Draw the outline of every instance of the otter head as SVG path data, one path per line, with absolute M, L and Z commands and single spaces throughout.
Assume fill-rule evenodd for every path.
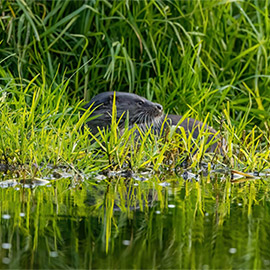
M 163 112 L 163 108 L 160 104 L 152 102 L 146 99 L 135 94 L 129 93 L 119 92 L 115 92 L 115 103 L 117 114 L 117 121 L 121 118 L 119 126 L 121 130 L 124 127 L 126 118 L 128 117 L 129 128 L 132 128 L 136 124 L 143 129 L 147 127 L 153 126 L 155 127 L 160 125 L 162 120 Z M 87 109 L 91 106 L 91 111 L 93 110 L 91 117 L 92 118 L 87 124 L 94 134 L 98 132 L 98 125 L 101 129 L 104 127 L 110 126 L 111 123 L 112 109 L 114 97 L 114 92 L 106 92 L 97 95 L 83 108 Z

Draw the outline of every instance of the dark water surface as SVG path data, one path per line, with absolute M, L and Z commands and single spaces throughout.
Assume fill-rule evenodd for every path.
M 241 183 L 233 184 L 229 181 L 221 182 L 217 179 L 210 182 L 203 178 L 200 182 L 187 182 L 180 178 L 168 179 L 165 184 L 155 177 L 148 181 L 113 179 L 110 183 L 106 179 L 94 184 L 85 182 L 74 185 L 71 179 L 62 179 L 50 182 L 49 185 L 32 188 L 20 186 L 0 188 L 1 221 L 0 236 L 0 269 L 24 268 L 63 269 L 77 268 L 84 269 L 110 269 L 114 268 L 135 269 L 224 269 L 232 268 L 243 269 L 270 269 L 270 217 L 269 180 L 252 180 Z

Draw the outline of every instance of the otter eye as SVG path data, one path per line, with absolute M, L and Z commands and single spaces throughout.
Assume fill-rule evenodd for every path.
M 138 104 L 140 106 L 142 106 L 144 103 L 144 101 L 139 101 Z

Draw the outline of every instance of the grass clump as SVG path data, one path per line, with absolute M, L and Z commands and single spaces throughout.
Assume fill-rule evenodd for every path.
M 24 91 L 17 91 L 14 78 L 9 84 L 2 93 L 1 104 L 1 132 L 0 149 L 2 158 L 2 163 L 6 162 L 19 167 L 25 165 L 32 174 L 33 177 L 37 173 L 43 175 L 41 171 L 36 171 L 37 166 L 40 169 L 50 165 L 57 166 L 64 165 L 69 166 L 77 172 L 80 171 L 87 174 L 92 171 L 99 171 L 103 169 L 117 170 L 125 168 L 135 171 L 148 166 L 155 171 L 159 171 L 165 157 L 165 152 L 173 148 L 180 149 L 179 140 L 177 144 L 172 144 L 172 135 L 167 142 L 154 136 L 150 129 L 144 134 L 140 134 L 141 139 L 135 138 L 135 131 L 137 127 L 126 131 L 120 136 L 118 132 L 118 124 L 116 121 L 116 107 L 114 106 L 111 129 L 109 130 L 100 130 L 98 136 L 93 135 L 86 125 L 83 132 L 82 127 L 91 115 L 91 106 L 83 115 L 81 111 L 81 102 L 76 103 L 72 108 L 66 101 L 65 94 L 69 81 L 63 82 L 54 89 L 50 85 L 49 90 L 45 82 L 41 87 L 36 84 L 34 79 L 25 87 Z M 190 147 L 191 143 L 191 136 L 189 137 L 186 149 Z M 27 100 L 31 100 L 30 105 Z
M 186 159 L 190 160 L 189 168 L 196 171 L 205 157 L 209 156 L 208 162 L 213 163 L 217 162 L 235 169 L 261 171 L 269 168 L 269 151 L 265 151 L 266 144 L 258 145 L 263 135 L 256 137 L 255 129 L 245 137 L 244 143 L 239 147 L 239 138 L 235 135 L 238 131 L 233 129 L 226 138 L 228 145 L 227 161 L 233 160 L 233 163 L 224 161 L 222 157 L 206 153 L 207 147 L 219 139 L 217 135 L 207 146 L 208 133 L 201 131 L 195 142 L 191 133 L 188 137 L 183 131 L 181 135 L 175 133 L 175 127 L 167 131 L 167 135 L 160 137 L 154 135 L 150 129 L 136 137 L 135 134 L 136 126 L 130 130 L 126 129 L 122 135 L 118 134 L 118 124 L 116 120 L 116 106 L 113 107 L 111 129 L 101 130 L 98 135 L 93 135 L 87 126 L 83 126 L 92 113 L 91 107 L 82 114 L 82 103 L 78 102 L 72 106 L 67 103 L 65 96 L 69 81 L 64 81 L 54 89 L 44 83 L 42 87 L 36 85 L 35 78 L 26 85 L 24 92 L 18 91 L 14 78 L 2 93 L 1 104 L 1 122 L 2 120 L 0 147 L 2 162 L 25 169 L 31 177 L 44 175 L 48 166 L 67 166 L 76 174 L 80 176 L 93 172 L 99 172 L 103 170 L 136 172 L 147 169 L 160 173 L 171 171 Z M 228 124 L 225 129 L 230 130 Z M 28 100 L 33 101 L 29 105 Z

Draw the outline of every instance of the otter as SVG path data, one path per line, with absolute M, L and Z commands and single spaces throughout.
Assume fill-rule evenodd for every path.
M 170 127 L 174 126 L 183 127 L 187 136 L 189 136 L 189 134 L 192 134 L 193 139 L 195 140 L 197 139 L 199 135 L 201 130 L 202 130 L 208 134 L 207 143 L 208 144 L 211 140 L 215 140 L 215 138 L 219 138 L 217 136 L 217 131 L 213 128 L 212 127 L 207 125 L 200 121 L 196 120 L 192 118 L 186 118 L 179 124 L 178 124 L 183 117 L 184 116 L 169 114 L 166 117 L 165 115 L 163 120 L 164 124 L 163 131 L 162 133 L 164 134 L 167 128 Z M 215 142 L 207 148 L 206 152 L 215 152 L 218 150 L 220 150 L 217 142 Z M 181 132 L 179 128 L 175 131 L 180 134 Z
M 92 133 L 94 134 L 98 133 L 98 127 L 101 129 L 110 126 L 111 123 L 113 99 L 115 93 L 115 103 L 117 114 L 116 118 L 117 122 L 120 120 L 118 127 L 122 130 L 124 129 L 127 118 L 128 117 L 129 128 L 132 128 L 135 124 L 139 127 L 145 130 L 146 128 L 151 126 L 156 127 L 161 125 L 163 117 L 163 109 L 162 105 L 150 101 L 142 97 L 135 94 L 122 92 L 105 92 L 100 94 L 99 94 L 90 100 L 90 102 L 84 106 L 84 109 L 87 109 L 91 106 L 90 110 L 94 110 L 91 114 L 91 120 L 86 123 L 91 130 Z
M 167 116 L 164 114 L 162 105 L 155 103 L 135 94 L 123 92 L 105 92 L 96 96 L 88 103 L 84 107 L 84 109 L 88 109 L 91 105 L 92 114 L 91 112 L 91 119 L 86 123 L 93 134 L 98 134 L 98 127 L 102 129 L 110 126 L 111 122 L 112 108 L 114 93 L 115 93 L 115 102 L 117 113 L 117 121 L 120 120 L 119 125 L 120 130 L 123 130 L 125 126 L 125 122 L 128 116 L 129 129 L 136 125 L 145 132 L 150 127 L 152 128 L 155 134 L 165 135 L 166 129 L 172 126 L 176 126 L 183 116 L 178 115 L 168 114 Z M 207 141 L 208 144 L 216 135 L 217 131 L 211 127 L 203 123 L 192 118 L 185 118 L 179 125 L 179 127 L 183 127 L 187 135 L 192 134 L 192 138 L 196 140 L 199 135 L 201 128 L 209 134 Z M 216 142 L 207 149 L 207 152 L 215 152 L 218 147 L 218 143 Z M 181 133 L 179 128 L 175 132 Z M 162 124 L 163 126 L 163 130 L 161 130 Z

